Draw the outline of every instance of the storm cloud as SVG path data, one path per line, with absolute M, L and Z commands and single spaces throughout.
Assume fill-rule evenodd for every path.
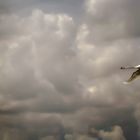
M 121 83 L 131 76 L 132 71 L 121 71 L 119 67 L 127 65 L 138 65 L 140 47 L 139 46 L 140 41 L 139 36 L 140 29 L 139 25 L 140 19 L 138 13 L 140 12 L 139 8 L 140 2 L 137 0 L 117 0 L 107 0 L 67 1 L 60 0 L 58 1 L 25 1 L 21 3 L 15 0 L 11 2 L 7 1 L 4 3 L 0 2 L 5 6 L 0 13 L 0 106 L 0 139 L 3 140 L 82 140 L 138 140 L 140 135 L 140 114 L 139 110 L 140 106 L 139 102 L 140 98 L 139 89 L 139 79 L 135 80 L 131 85 L 124 85 Z M 43 9 L 46 7 L 48 10 Z

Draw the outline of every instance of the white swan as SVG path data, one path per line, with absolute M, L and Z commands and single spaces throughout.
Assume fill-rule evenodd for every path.
M 140 76 L 140 65 L 136 65 L 138 66 L 125 67 L 121 67 L 121 69 L 125 70 L 123 69 L 138 69 L 134 72 L 133 73 L 129 79 L 125 82 L 123 83 L 126 84 L 127 84 L 135 79 L 139 76 Z

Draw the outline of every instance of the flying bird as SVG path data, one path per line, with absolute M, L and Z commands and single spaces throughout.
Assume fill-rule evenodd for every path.
M 138 66 L 125 67 L 123 67 L 119 68 L 123 70 L 130 69 L 138 69 L 134 72 L 133 73 L 129 79 L 126 81 L 122 83 L 127 84 L 129 83 L 135 79 L 139 76 L 140 76 L 140 65 L 136 65 Z

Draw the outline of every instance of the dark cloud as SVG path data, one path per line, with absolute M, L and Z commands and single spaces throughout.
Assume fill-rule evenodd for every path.
M 7 1 L 4 1 L 0 0 L 0 14 L 4 14 L 10 11 L 9 10 L 9 9 Z

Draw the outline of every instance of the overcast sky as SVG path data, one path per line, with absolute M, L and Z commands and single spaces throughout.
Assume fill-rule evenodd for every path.
M 140 44 L 140 0 L 46 0 L 0 0 L 0 140 L 140 140 L 140 77 L 128 85 L 123 85 L 123 81 L 127 80 L 133 72 L 133 70 L 127 71 L 121 71 L 120 66 L 131 66 L 140 64 L 139 60 Z

